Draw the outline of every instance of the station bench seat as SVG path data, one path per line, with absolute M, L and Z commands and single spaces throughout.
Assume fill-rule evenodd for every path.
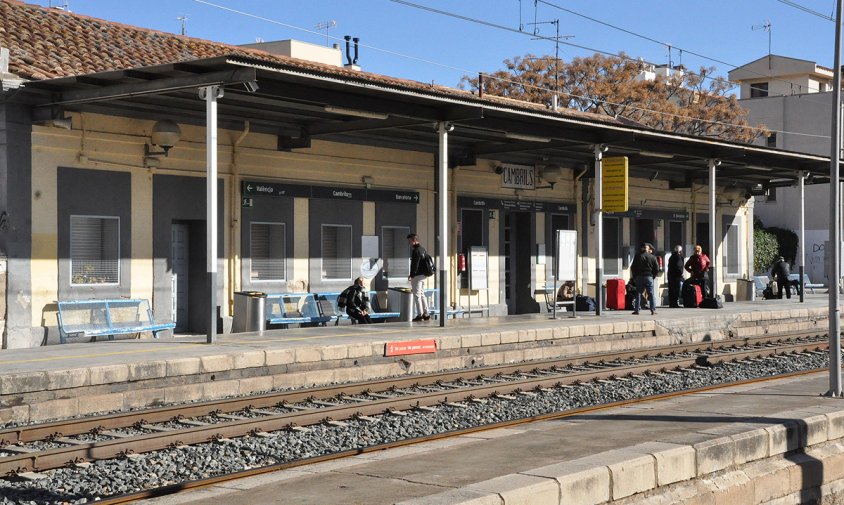
M 333 319 L 320 313 L 314 293 L 290 293 L 288 294 L 267 294 L 265 310 L 267 323 L 287 327 L 291 324 L 324 325 Z
M 824 287 L 823 284 L 811 283 L 808 274 L 803 273 L 803 283 L 806 290 L 810 290 L 811 294 L 815 294 L 815 288 L 820 288 Z M 796 286 L 799 294 L 800 284 L 800 278 L 799 274 L 789 274 L 789 281 L 793 282 L 791 284 Z
M 438 316 L 441 312 L 439 305 L 439 288 L 424 289 L 424 296 L 426 297 L 428 304 L 428 311 L 431 316 Z M 450 316 L 455 319 L 458 315 L 462 317 L 467 311 L 461 307 L 446 310 L 446 317 Z
M 339 292 L 333 292 L 331 293 L 319 293 L 315 295 L 319 311 L 322 316 L 328 318 L 328 322 L 334 322 L 337 326 L 341 320 L 350 320 L 349 316 L 342 310 L 338 306 L 338 298 L 340 294 Z
M 378 296 L 378 292 L 374 291 L 369 291 L 369 297 L 370 317 L 374 320 L 378 320 L 397 319 L 401 316 L 400 312 L 385 310 L 381 305 L 381 297 Z
M 57 301 L 58 311 L 57 315 L 60 339 L 60 343 L 66 343 L 71 336 L 78 336 L 95 339 L 99 336 L 108 336 L 109 340 L 113 340 L 115 335 L 151 332 L 156 339 L 159 332 L 175 328 L 175 322 L 163 323 L 155 322 L 148 300 L 144 299 L 90 299 L 85 300 Z

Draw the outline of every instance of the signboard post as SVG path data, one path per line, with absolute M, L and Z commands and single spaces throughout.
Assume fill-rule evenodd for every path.
M 558 302 L 556 298 L 557 294 L 557 282 L 576 281 L 577 247 L 577 232 L 574 230 L 557 230 L 554 272 L 553 313 L 553 318 L 556 319 L 556 313 L 558 305 L 572 304 L 572 317 L 576 317 L 576 289 L 573 294 L 573 298 L 571 302 Z
M 468 305 L 470 319 L 472 314 L 471 299 L 471 291 L 478 290 L 479 292 L 483 290 L 487 292 L 487 309 L 481 307 L 481 311 L 485 310 L 489 311 L 488 276 L 488 253 L 487 248 L 479 246 L 472 246 L 469 250 L 469 289 L 470 289 Z
M 621 157 L 607 157 L 602 160 L 603 165 L 602 182 L 602 212 L 628 212 L 628 158 L 623 156 Z

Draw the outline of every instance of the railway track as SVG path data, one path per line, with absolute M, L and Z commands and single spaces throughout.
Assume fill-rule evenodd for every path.
M 826 336 L 813 332 L 783 336 L 771 336 L 582 356 L 568 359 L 514 364 L 348 384 L 183 405 L 19 427 L 0 431 L 0 473 L 5 475 L 44 471 L 69 465 L 249 435 L 259 435 L 281 430 L 308 430 L 307 426 L 322 424 L 342 425 L 347 419 L 368 420 L 381 415 L 400 416 L 411 410 L 434 410 L 443 405 L 458 406 L 467 402 L 481 403 L 493 398 L 504 400 L 530 396 L 551 388 L 565 388 L 588 382 L 622 381 L 646 375 L 679 374 L 716 364 L 755 360 L 776 360 L 790 354 L 827 352 Z

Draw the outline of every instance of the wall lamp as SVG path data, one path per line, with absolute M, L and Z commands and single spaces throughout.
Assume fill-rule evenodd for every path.
M 512 132 L 505 132 L 505 138 L 513 140 L 518 140 L 530 142 L 537 142 L 546 143 L 551 142 L 551 138 L 532 135 L 528 134 L 524 134 Z
M 162 155 L 167 157 L 171 148 L 180 140 L 181 132 L 180 128 L 177 123 L 171 120 L 160 120 L 155 123 L 152 129 L 150 141 L 152 145 L 158 146 L 163 150 L 159 151 L 153 151 L 150 144 L 144 143 L 144 158 L 145 166 L 157 165 L 158 159 Z
M 383 120 L 388 118 L 390 114 L 355 109 L 351 109 L 326 105 L 324 107 L 324 111 L 330 113 L 364 118 L 373 119 L 379 119 Z

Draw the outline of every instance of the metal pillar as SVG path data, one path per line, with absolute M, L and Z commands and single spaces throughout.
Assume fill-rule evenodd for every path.
M 438 176 L 439 180 L 438 187 L 439 191 L 437 196 L 438 210 L 438 245 L 439 267 L 439 304 L 440 310 L 439 325 L 444 328 L 447 322 L 448 310 L 449 276 L 448 236 L 450 228 L 448 224 L 448 132 L 453 130 L 453 125 L 445 122 L 438 122 L 437 129 L 439 139 L 438 154 Z
M 805 183 L 806 172 L 800 172 L 799 185 L 800 204 L 799 247 L 799 280 L 800 292 L 799 299 L 802 304 L 804 301 L 805 287 L 804 283 L 805 261 Z
M 216 339 L 217 325 L 217 230 L 218 226 L 217 173 L 218 148 L 217 143 L 217 100 L 223 96 L 223 88 L 219 86 L 208 86 L 199 89 L 199 97 L 206 101 L 206 157 L 207 163 L 206 184 L 206 234 L 207 256 L 208 315 L 207 324 L 207 343 L 214 343 Z
M 830 227 L 829 231 L 831 272 L 829 294 L 829 336 L 830 362 L 829 389 L 826 395 L 839 397 L 842 393 L 840 338 L 841 327 L 840 322 L 840 239 L 839 162 L 841 146 L 841 86 L 842 82 L 841 67 L 842 9 L 844 0 L 836 0 L 836 19 L 834 61 L 834 74 L 832 96 L 831 154 L 830 177 Z
M 600 316 L 604 303 L 602 284 L 603 270 L 603 243 L 602 202 L 602 160 L 603 154 L 608 148 L 603 145 L 596 145 L 594 148 L 595 166 L 595 181 L 594 185 L 595 189 L 594 201 L 596 248 L 596 316 Z
M 710 249 L 709 253 L 711 265 L 710 266 L 710 292 L 712 297 L 717 296 L 717 257 L 720 244 L 716 244 L 716 190 L 715 186 L 716 180 L 716 167 L 720 165 L 722 161 L 715 159 L 709 159 L 708 163 L 709 171 L 709 218 L 710 222 L 709 231 L 709 239 Z

